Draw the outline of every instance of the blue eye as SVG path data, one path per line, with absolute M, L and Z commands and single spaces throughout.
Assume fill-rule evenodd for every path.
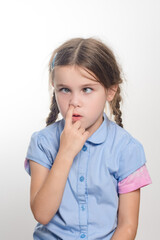
M 70 92 L 71 91 L 67 88 L 62 88 L 58 91 L 66 93 Z
M 91 93 L 93 89 L 88 87 L 86 88 L 85 88 L 82 90 L 86 93 Z

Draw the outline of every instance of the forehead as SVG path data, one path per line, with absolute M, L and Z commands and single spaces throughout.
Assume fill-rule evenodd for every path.
M 54 81 L 57 82 L 62 82 L 66 81 L 67 82 L 73 80 L 75 81 L 75 79 L 78 80 L 92 82 L 94 81 L 98 82 L 98 80 L 94 73 L 89 70 L 85 68 L 80 67 L 75 65 L 71 66 L 59 66 L 54 69 Z

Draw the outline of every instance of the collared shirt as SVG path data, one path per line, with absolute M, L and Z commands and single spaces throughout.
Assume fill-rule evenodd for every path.
M 49 240 L 53 239 L 78 240 L 93 240 L 97 239 L 110 240 L 117 226 L 117 215 L 119 195 L 118 185 L 119 183 L 144 165 L 146 161 L 143 146 L 125 130 L 107 118 L 106 113 L 103 114 L 104 120 L 100 127 L 90 136 L 79 153 L 75 157 L 69 173 L 60 206 L 56 214 L 47 225 L 42 225 L 38 223 L 34 232 L 34 239 L 38 240 L 42 239 Z M 29 159 L 34 161 L 49 169 L 51 169 L 57 154 L 59 147 L 61 133 L 64 127 L 65 121 L 62 119 L 33 134 L 29 146 L 26 158 L 29 162 Z M 30 175 L 30 170 L 29 165 L 26 165 L 26 170 Z

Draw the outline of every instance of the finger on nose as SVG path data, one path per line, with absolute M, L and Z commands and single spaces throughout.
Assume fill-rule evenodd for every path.
M 74 107 L 73 105 L 70 105 L 67 112 L 66 117 L 66 122 L 68 123 L 72 123 L 72 118 Z

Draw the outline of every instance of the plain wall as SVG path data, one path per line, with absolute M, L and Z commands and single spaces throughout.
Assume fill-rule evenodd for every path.
M 51 0 L 14 0 L 0 1 L 0 32 L 1 36 L 0 53 L 0 112 L 1 116 L 0 131 L 0 233 L 0 239 L 6 240 L 13 239 L 20 239 L 27 240 L 32 239 L 32 233 L 36 223 L 30 210 L 29 201 L 29 194 L 30 178 L 25 171 L 23 165 L 30 138 L 33 132 L 45 127 L 45 120 L 49 112 L 48 71 L 48 62 L 53 50 L 67 39 L 74 37 L 98 37 L 111 47 L 123 69 L 124 75 L 127 81 L 124 85 L 124 102 L 122 107 L 124 127 L 129 132 L 143 144 L 147 160 L 147 164 L 153 184 L 141 189 L 141 205 L 138 231 L 136 240 L 150 240 L 159 238 L 159 220 L 160 212 L 159 208 L 160 198 L 159 186 L 160 180 L 159 171 L 160 163 L 159 159 L 160 153 L 160 106 L 160 45 L 160 1 L 156 0 L 77 0 L 61 0 L 57 1 Z

